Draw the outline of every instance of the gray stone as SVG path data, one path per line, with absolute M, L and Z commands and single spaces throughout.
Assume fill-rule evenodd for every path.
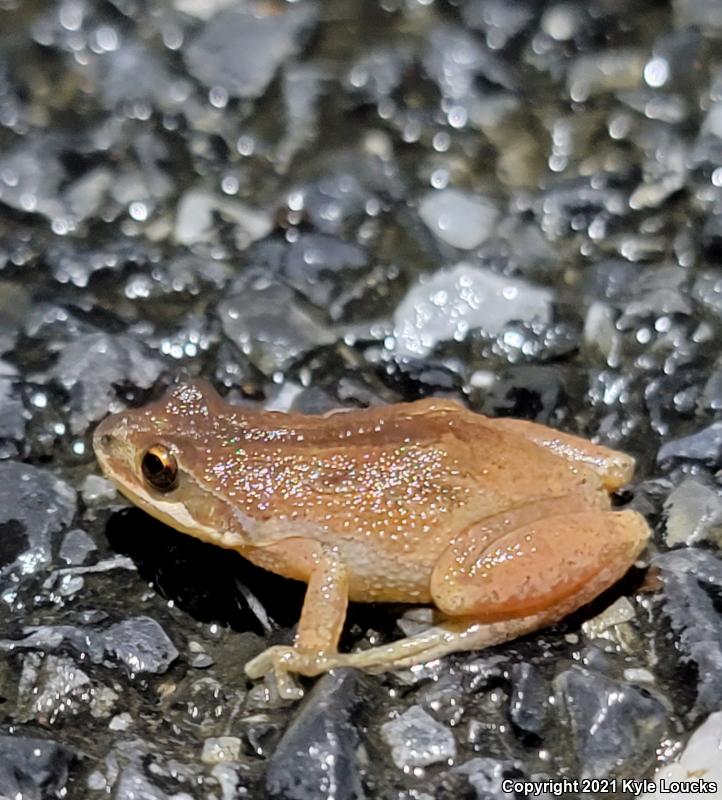
M 317 231 L 336 236 L 351 222 L 361 223 L 366 217 L 366 206 L 369 201 L 375 201 L 381 209 L 381 204 L 360 182 L 358 178 L 345 167 L 338 167 L 342 170 L 337 174 L 325 175 L 316 181 L 302 187 L 298 192 L 302 198 L 304 213 Z
M 103 54 L 93 62 L 101 95 L 105 105 L 111 109 L 119 104 L 150 103 L 165 109 L 174 109 L 188 96 L 190 89 L 189 81 L 174 79 L 163 62 L 159 59 L 142 44 L 124 37 L 119 47 Z
M 347 76 L 347 84 L 350 90 L 361 94 L 376 102 L 387 96 L 399 87 L 404 77 L 404 69 L 407 68 L 413 57 L 413 53 L 407 48 L 397 46 L 392 48 L 380 47 L 367 51 L 352 64 Z
M 286 120 L 285 135 L 277 147 L 275 161 L 277 170 L 282 173 L 287 171 L 296 155 L 316 140 L 319 129 L 319 100 L 322 95 L 324 80 L 331 77 L 316 65 L 306 63 L 298 64 L 291 62 L 284 67 L 282 78 L 282 90 Z
M 396 766 L 402 769 L 427 766 L 435 763 L 444 762 L 454 758 L 456 754 L 456 743 L 452 732 L 445 726 L 434 719 L 421 706 L 413 706 L 398 717 L 384 724 L 381 728 L 381 736 L 391 748 L 391 756 Z
M 535 17 L 535 13 L 532 5 L 523 1 L 511 4 L 501 0 L 469 0 L 463 6 L 461 10 L 463 18 L 466 24 L 485 33 L 487 42 L 495 49 L 503 48 L 509 41 L 522 32 Z
M 718 465 L 722 463 L 722 421 L 717 421 L 697 432 L 681 438 L 669 441 L 660 448 L 657 457 L 658 464 L 673 459 L 681 459 L 697 461 L 712 465 Z
M 722 269 L 710 269 L 703 270 L 698 273 L 692 288 L 692 297 L 720 317 L 722 317 Z
M 442 24 L 433 27 L 427 39 L 427 46 L 422 56 L 422 63 L 429 77 L 437 83 L 443 95 L 458 101 L 463 101 L 474 95 L 476 78 L 482 77 L 490 83 L 509 89 L 515 88 L 516 83 L 509 67 L 498 59 L 491 51 L 484 47 L 478 38 L 460 26 Z
M 238 800 L 239 791 L 239 775 L 237 770 L 233 765 L 222 763 L 214 766 L 211 770 L 211 775 L 217 780 L 220 787 L 222 796 L 220 800 Z
M 11 574 L 19 577 L 34 573 L 50 564 L 52 556 L 52 536 L 71 523 L 76 511 L 76 494 L 70 486 L 48 472 L 32 466 L 11 461 L 0 462 L 0 584 Z
M 481 412 L 490 416 L 510 416 L 528 419 L 548 425 L 564 404 L 565 391 L 564 382 L 565 373 L 554 365 L 547 366 L 535 365 L 519 365 L 497 374 L 493 384 L 489 387 Z
M 423 221 L 439 239 L 456 248 L 466 250 L 475 249 L 490 237 L 494 229 L 499 213 L 494 204 L 486 198 L 450 188 L 438 191 L 432 191 L 423 196 L 419 205 L 419 213 Z
M 521 780 L 528 779 L 515 763 L 510 762 L 490 757 L 476 757 L 453 768 L 454 773 L 466 776 L 470 786 L 474 789 L 476 800 L 515 800 L 519 796 L 514 792 L 504 790 L 503 785 L 506 780 Z M 543 799 L 549 797 L 545 792 L 538 796 Z
M 320 678 L 289 725 L 268 762 L 266 774 L 266 789 L 271 796 L 280 796 L 287 800 L 314 800 L 319 797 L 332 797 L 336 800 L 351 800 L 362 797 L 357 751 L 360 739 L 351 717 L 354 708 L 361 702 L 363 694 L 359 675 L 356 671 L 341 669 Z
M 718 787 L 722 786 L 722 761 L 719 756 L 722 737 L 722 711 L 711 714 L 693 733 L 681 755 L 672 763 L 659 768 L 652 778 L 656 789 L 641 796 L 641 800 L 667 800 L 671 797 L 669 786 L 673 781 L 693 781 L 700 778 L 708 784 L 715 781 Z M 696 792 L 685 793 L 688 797 L 694 797 Z M 681 793 L 676 793 L 679 800 L 685 796 Z
M 300 235 L 297 240 L 290 244 L 282 240 L 274 239 L 259 243 L 250 255 L 259 270 L 268 270 L 307 298 L 313 305 L 328 311 L 328 306 L 348 284 L 351 279 L 368 269 L 368 255 L 361 247 L 330 235 L 309 233 Z
M 607 360 L 615 358 L 618 353 L 621 337 L 616 328 L 614 311 L 605 303 L 596 300 L 590 305 L 586 315 L 583 333 L 583 337 L 586 344 L 596 347 Z
M 709 377 L 704 387 L 702 397 L 702 402 L 706 408 L 716 411 L 722 411 L 722 367 L 717 367 L 713 373 Z
M 102 270 L 117 270 L 130 262 L 142 262 L 146 254 L 139 248 L 135 248 L 131 245 L 103 248 L 87 247 L 72 241 L 58 243 L 49 249 L 45 255 L 54 277 L 59 283 L 68 284 L 82 288 L 87 286 L 92 276 Z
M 555 240 L 571 234 L 581 227 L 587 228 L 596 222 L 625 215 L 629 210 L 627 193 L 611 186 L 609 182 L 596 175 L 594 181 L 587 178 L 564 179 L 553 183 L 541 192 L 535 204 L 542 229 L 549 239 Z
M 20 446 L 25 434 L 27 412 L 17 390 L 13 371 L 0 359 L 0 458 L 6 458 L 18 455 Z
M 213 238 L 216 225 L 214 218 L 216 214 L 236 227 L 236 241 L 239 249 L 243 249 L 253 242 L 262 238 L 272 231 L 273 224 L 270 215 L 264 211 L 213 193 L 201 188 L 193 188 L 185 192 L 178 203 L 174 231 L 175 240 L 179 243 L 188 246 L 209 241 Z M 218 266 L 211 263 L 204 268 L 206 272 L 218 271 Z M 177 259 L 175 263 L 193 263 L 186 259 L 181 261 Z
M 659 206 L 669 197 L 683 188 L 687 182 L 688 174 L 688 156 L 687 149 L 681 140 L 667 136 L 662 138 L 658 137 L 648 144 L 649 155 L 645 162 L 643 181 L 632 193 L 629 200 L 632 209 L 654 208 Z
M 201 759 L 206 764 L 216 764 L 228 762 L 237 762 L 240 758 L 242 742 L 238 737 L 228 736 L 222 736 L 218 737 L 209 737 L 204 740 Z
M 118 498 L 118 493 L 113 483 L 107 479 L 97 475 L 88 475 L 82 483 L 81 494 L 84 504 L 88 507 L 99 507 L 107 505 Z
M 141 616 L 127 619 L 113 625 L 103 633 L 102 640 L 106 653 L 124 664 L 130 673 L 164 673 L 179 655 L 174 645 L 158 622 L 149 617 Z
M 661 264 L 644 269 L 635 280 L 631 288 L 632 298 L 626 305 L 619 323 L 621 328 L 629 327 L 638 318 L 649 317 L 656 318 L 662 314 L 675 314 L 688 315 L 692 313 L 692 307 L 686 296 L 685 284 L 688 280 L 688 272 L 675 264 Z
M 38 739 L 15 735 L 0 735 L 0 798 L 28 800 L 47 800 L 52 797 L 59 797 L 65 792 L 70 768 L 77 756 L 68 748 L 50 739 Z
M 551 321 L 552 296 L 550 291 L 518 279 L 499 275 L 487 269 L 462 262 L 453 267 L 443 269 L 422 279 L 412 287 L 397 308 L 394 317 L 397 353 L 402 356 L 425 357 L 442 341 L 462 341 L 470 330 L 479 329 L 490 335 L 498 335 L 510 321 Z
M 169 795 L 158 786 L 150 781 L 148 777 L 143 773 L 140 766 L 130 765 L 124 767 L 116 783 L 113 796 L 115 800 L 193 800 L 188 793 L 176 793 Z
M 718 488 L 714 488 L 699 479 L 687 477 L 674 489 L 665 502 L 664 507 L 666 514 L 665 538 L 668 546 L 672 547 L 679 544 L 689 544 L 705 539 L 710 539 L 719 542 L 722 535 L 722 497 Z
M 24 139 L 13 149 L 4 153 L 0 160 L 0 203 L 20 212 L 40 214 L 52 220 L 70 217 L 70 211 L 61 195 L 61 187 L 67 176 L 59 157 L 60 140 L 54 135 L 45 135 Z
M 80 337 L 63 346 L 58 362 L 49 374 L 70 392 L 70 428 L 75 433 L 84 432 L 92 422 L 97 421 L 111 411 L 119 411 L 123 406 L 118 400 L 115 387 L 127 383 L 146 389 L 151 387 L 164 369 L 164 361 L 150 353 L 140 342 L 129 336 L 92 333 Z
M 107 169 L 91 170 L 69 175 L 63 158 L 79 144 L 56 133 L 41 133 L 26 137 L 16 146 L 0 156 L 0 203 L 24 214 L 36 214 L 48 219 L 56 231 L 68 232 L 74 229 L 78 223 L 96 214 L 103 198 L 111 183 L 112 174 Z
M 87 711 L 93 698 L 93 688 L 89 676 L 67 657 L 48 655 L 44 657 L 37 653 L 30 653 L 23 659 L 23 667 L 18 689 L 17 720 L 24 722 L 35 720 L 46 720 L 48 725 L 56 723 L 58 718 Z
M 144 616 L 130 618 L 106 627 L 86 627 L 65 625 L 30 627 L 24 629 L 25 638 L 17 640 L 0 640 L 0 651 L 37 650 L 52 652 L 67 646 L 97 665 L 107 659 L 120 662 L 130 674 L 145 673 L 163 674 L 179 655 L 177 650 L 163 629 L 154 619 Z
M 559 674 L 554 681 L 556 699 L 563 720 L 570 730 L 581 777 L 608 777 L 613 774 L 630 775 L 642 774 L 656 760 L 656 749 L 666 729 L 666 716 L 664 707 L 657 699 L 636 688 L 582 668 L 573 667 Z
M 240 0 L 234 8 L 221 11 L 210 19 L 196 38 L 184 50 L 184 57 L 190 73 L 208 87 L 225 89 L 231 97 L 254 98 L 262 96 L 279 66 L 300 48 L 302 35 L 314 24 L 317 14 L 316 3 L 307 2 L 290 5 L 281 13 L 264 13 L 263 4 L 252 0 Z
M 722 591 L 722 561 L 705 551 L 688 548 L 658 555 L 653 562 L 661 571 L 664 584 L 662 609 L 674 633 L 677 646 L 682 654 L 682 661 L 695 664 L 697 669 L 696 701 L 693 712 L 698 715 L 717 710 L 722 702 L 722 619 L 711 594 Z
M 58 552 L 59 558 L 69 565 L 78 565 L 83 564 L 91 553 L 97 550 L 97 546 L 92 538 L 83 529 L 73 529 L 68 532 L 63 539 Z
M 542 677 L 538 669 L 529 663 L 518 663 L 513 666 L 511 671 L 512 689 L 509 706 L 509 713 L 512 720 L 517 727 L 527 732 L 539 735 L 544 727 L 549 710 L 550 688 Z
M 230 297 L 219 304 L 218 312 L 225 335 L 263 372 L 268 375 L 285 368 L 314 348 L 333 342 L 335 338 L 330 331 L 314 319 L 296 302 L 290 289 L 281 285 L 273 284 L 259 287 L 249 286 L 243 294 Z

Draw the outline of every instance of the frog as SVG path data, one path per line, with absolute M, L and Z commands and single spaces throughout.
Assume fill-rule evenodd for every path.
M 250 679 L 268 676 L 283 697 L 299 696 L 298 675 L 311 677 L 342 666 L 378 673 L 433 662 L 454 652 L 482 650 L 557 623 L 615 585 L 641 556 L 651 532 L 641 513 L 613 505 L 614 494 L 632 479 L 636 461 L 630 455 L 530 420 L 483 416 L 453 399 L 438 397 L 358 409 L 340 409 L 321 415 L 269 411 L 226 402 L 208 381 L 183 380 L 170 387 L 161 399 L 107 416 L 94 430 L 93 447 L 102 471 L 133 504 L 179 532 L 236 552 L 264 570 L 307 584 L 294 643 L 270 647 L 244 664 Z M 356 652 L 338 651 L 349 602 L 413 604 L 432 608 L 432 624 L 413 635 Z

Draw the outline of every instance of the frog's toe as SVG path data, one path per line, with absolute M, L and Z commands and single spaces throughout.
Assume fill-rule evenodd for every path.
M 288 700 L 298 700 L 304 697 L 304 689 L 300 686 L 291 673 L 284 669 L 276 668 L 273 672 L 273 678 L 278 695 L 281 699 Z M 266 679 L 270 678 L 269 674 Z

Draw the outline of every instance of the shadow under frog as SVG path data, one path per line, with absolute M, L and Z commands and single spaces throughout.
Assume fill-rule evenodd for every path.
M 197 621 L 219 624 L 240 632 L 252 631 L 274 643 L 292 640 L 292 630 L 298 621 L 298 610 L 303 604 L 305 586 L 302 582 L 286 579 L 254 565 L 240 555 L 184 535 L 136 508 L 127 508 L 114 513 L 107 522 L 106 535 L 110 549 L 133 560 L 142 579 L 152 584 L 155 590 Z M 355 604 L 349 608 L 343 645 L 351 647 L 360 633 L 372 629 L 387 638 L 393 638 L 397 616 L 406 607 L 399 605 Z M 270 633 L 252 609 L 243 591 L 243 586 L 255 597 L 268 615 L 271 629 Z

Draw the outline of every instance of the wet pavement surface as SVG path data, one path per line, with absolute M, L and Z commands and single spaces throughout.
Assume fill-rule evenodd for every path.
M 658 768 L 713 776 L 722 722 L 722 624 L 722 101 L 722 12 L 718 0 L 546 2 L 406 0 L 148 0 L 0 0 L 0 797 L 177 800 L 252 798 L 522 798 L 504 779 L 651 777 Z M 89 445 L 94 425 L 110 411 L 141 404 L 184 375 L 208 377 L 229 399 L 261 408 L 318 412 L 440 395 L 454 397 L 481 413 L 530 418 L 631 452 L 640 463 L 634 485 L 620 498 L 645 514 L 656 531 L 642 562 L 617 586 L 562 624 L 502 646 L 379 677 L 343 670 L 312 681 L 302 703 L 281 702 L 267 685 L 246 680 L 242 665 L 268 645 L 292 641 L 304 587 L 252 567 L 236 554 L 191 540 L 130 507 L 100 475 Z M 393 640 L 417 624 L 401 606 L 353 606 L 342 644 L 347 649 Z

